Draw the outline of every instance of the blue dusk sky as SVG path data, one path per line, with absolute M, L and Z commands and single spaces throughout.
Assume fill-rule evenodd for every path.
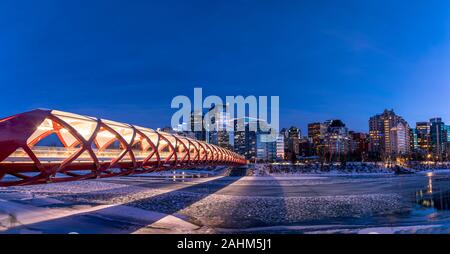
M 416 122 L 439 116 L 450 123 L 450 1 L 372 0 L 338 1 L 267 1 L 263 0 L 219 1 L 210 0 L 200 1 L 173 0 L 155 1 L 43 1 L 1 0 L 0 5 L 0 81 L 1 88 L 0 117 L 6 116 L 36 108 L 49 108 L 84 114 L 156 128 L 169 125 L 174 110 L 170 108 L 172 97 L 179 95 L 193 96 L 193 87 L 202 87 L 204 95 L 232 96 L 241 95 L 280 95 L 280 121 L 282 126 L 299 126 L 304 130 L 308 122 L 338 118 L 343 120 L 351 130 L 366 131 L 368 118 L 386 108 L 392 108 L 412 125 Z

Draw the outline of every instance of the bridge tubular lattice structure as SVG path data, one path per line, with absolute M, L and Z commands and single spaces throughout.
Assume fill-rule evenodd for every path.
M 221 165 L 237 166 L 246 164 L 246 160 L 242 156 L 223 148 L 190 138 L 128 124 L 54 110 L 43 110 L 39 109 L 9 117 L 0 120 L 0 186 L 6 186 L 36 184 L 70 181 L 137 174 L 168 170 L 207 167 Z

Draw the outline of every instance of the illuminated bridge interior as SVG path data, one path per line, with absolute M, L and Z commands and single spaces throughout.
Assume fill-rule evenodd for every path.
M 54 110 L 43 110 L 39 109 L 9 117 L 0 120 L 0 186 L 21 185 L 68 181 L 116 176 L 185 168 L 191 168 L 224 165 L 236 166 L 245 164 L 246 160 L 241 156 L 226 149 L 189 138 L 132 125 Z

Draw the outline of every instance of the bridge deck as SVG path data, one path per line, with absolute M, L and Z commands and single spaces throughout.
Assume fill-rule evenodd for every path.
M 242 165 L 247 163 L 243 157 L 231 151 L 215 145 L 170 133 L 157 131 L 151 129 L 113 121 L 53 110 L 35 110 L 6 118 L 0 119 L 0 186 L 22 185 L 109 177 L 150 172 L 154 171 L 222 165 Z

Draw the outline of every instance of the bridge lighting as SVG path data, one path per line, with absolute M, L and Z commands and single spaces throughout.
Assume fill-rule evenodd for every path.
M 229 150 L 189 138 L 117 122 L 53 110 L 34 110 L 0 120 L 0 186 L 22 185 L 69 181 L 146 173 L 157 171 L 192 168 L 219 165 L 241 165 L 246 164 L 246 160 L 241 156 Z

